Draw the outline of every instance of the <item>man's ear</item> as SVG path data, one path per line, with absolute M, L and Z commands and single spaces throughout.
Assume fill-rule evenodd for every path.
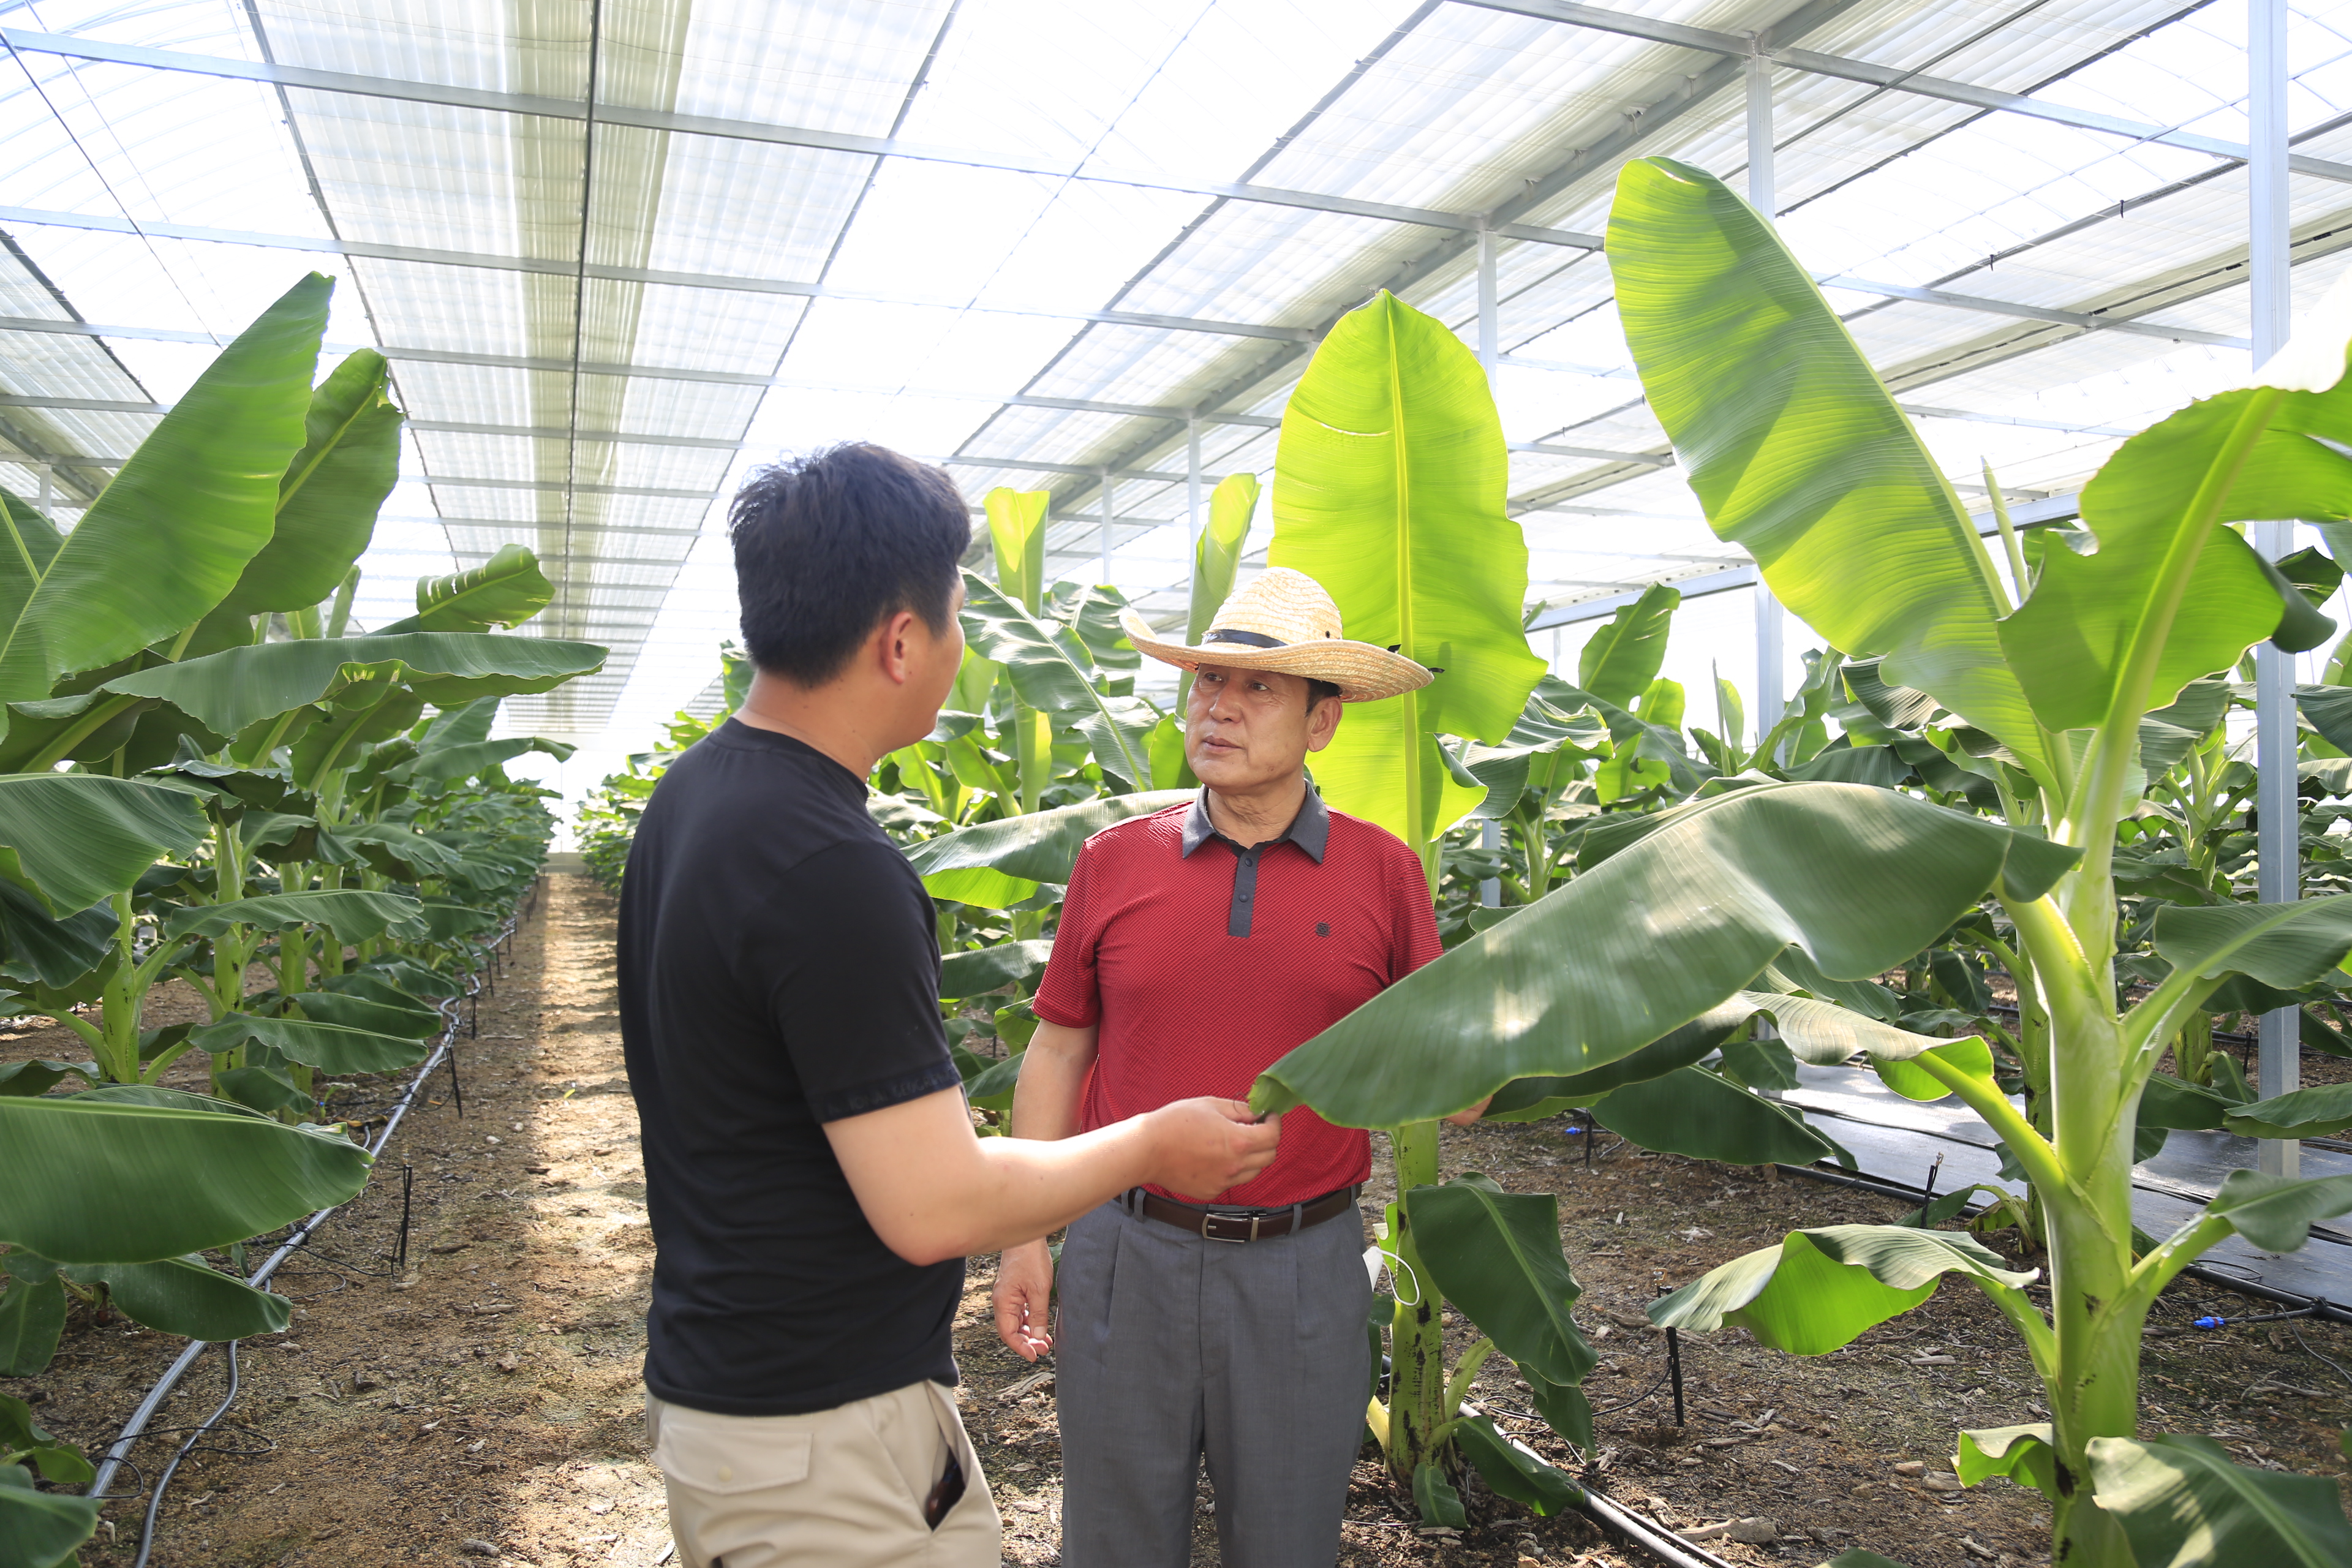
M 1344 704 L 1339 697 L 1329 697 L 1316 704 L 1309 715 L 1307 748 L 1310 752 L 1318 752 L 1327 748 L 1334 736 L 1343 715 Z
M 908 633 L 916 618 L 913 610 L 902 609 L 883 616 L 868 646 L 868 656 L 877 660 L 881 673 L 893 683 L 903 684 L 911 677 L 913 659 Z

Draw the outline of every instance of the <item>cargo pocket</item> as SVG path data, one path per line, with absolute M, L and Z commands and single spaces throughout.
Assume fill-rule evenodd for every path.
M 665 1411 L 652 1459 L 667 1479 L 693 1490 L 714 1495 L 729 1495 L 796 1484 L 806 1479 L 810 1468 L 814 1433 L 808 1431 L 748 1431 L 739 1426 L 715 1430 L 693 1421 L 693 1413 L 672 1408 Z

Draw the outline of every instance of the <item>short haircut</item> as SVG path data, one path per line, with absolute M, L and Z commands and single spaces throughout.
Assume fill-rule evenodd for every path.
M 1339 686 L 1332 682 L 1308 678 L 1307 684 L 1307 710 L 1311 714 L 1318 704 L 1326 699 L 1341 697 L 1341 689 Z
M 853 442 L 759 468 L 751 475 L 731 502 L 730 520 L 745 649 L 759 668 L 803 686 L 819 686 L 837 675 L 883 617 L 911 609 L 936 632 L 945 633 L 961 559 L 971 540 L 971 522 L 965 501 L 946 472 L 878 446 Z

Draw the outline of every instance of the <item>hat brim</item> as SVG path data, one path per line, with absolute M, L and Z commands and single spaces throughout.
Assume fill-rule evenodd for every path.
M 1264 649 L 1234 643 L 1188 645 L 1158 638 L 1132 610 L 1122 611 L 1121 628 L 1139 651 L 1157 660 L 1191 671 L 1207 665 L 1280 672 L 1338 685 L 1343 702 L 1383 700 L 1429 685 L 1434 673 L 1411 659 L 1373 644 L 1332 637 Z

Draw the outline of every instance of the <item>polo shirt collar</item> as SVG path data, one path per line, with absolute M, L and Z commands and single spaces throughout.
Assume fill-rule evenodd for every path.
M 1286 841 L 1294 843 L 1319 865 L 1324 858 L 1328 840 L 1329 824 L 1328 810 L 1310 784 L 1297 815 L 1281 835 L 1267 842 L 1267 846 Z M 1206 803 L 1208 792 L 1204 786 L 1193 802 L 1183 826 L 1181 855 L 1186 858 L 1213 837 L 1233 844 L 1213 827 Z

